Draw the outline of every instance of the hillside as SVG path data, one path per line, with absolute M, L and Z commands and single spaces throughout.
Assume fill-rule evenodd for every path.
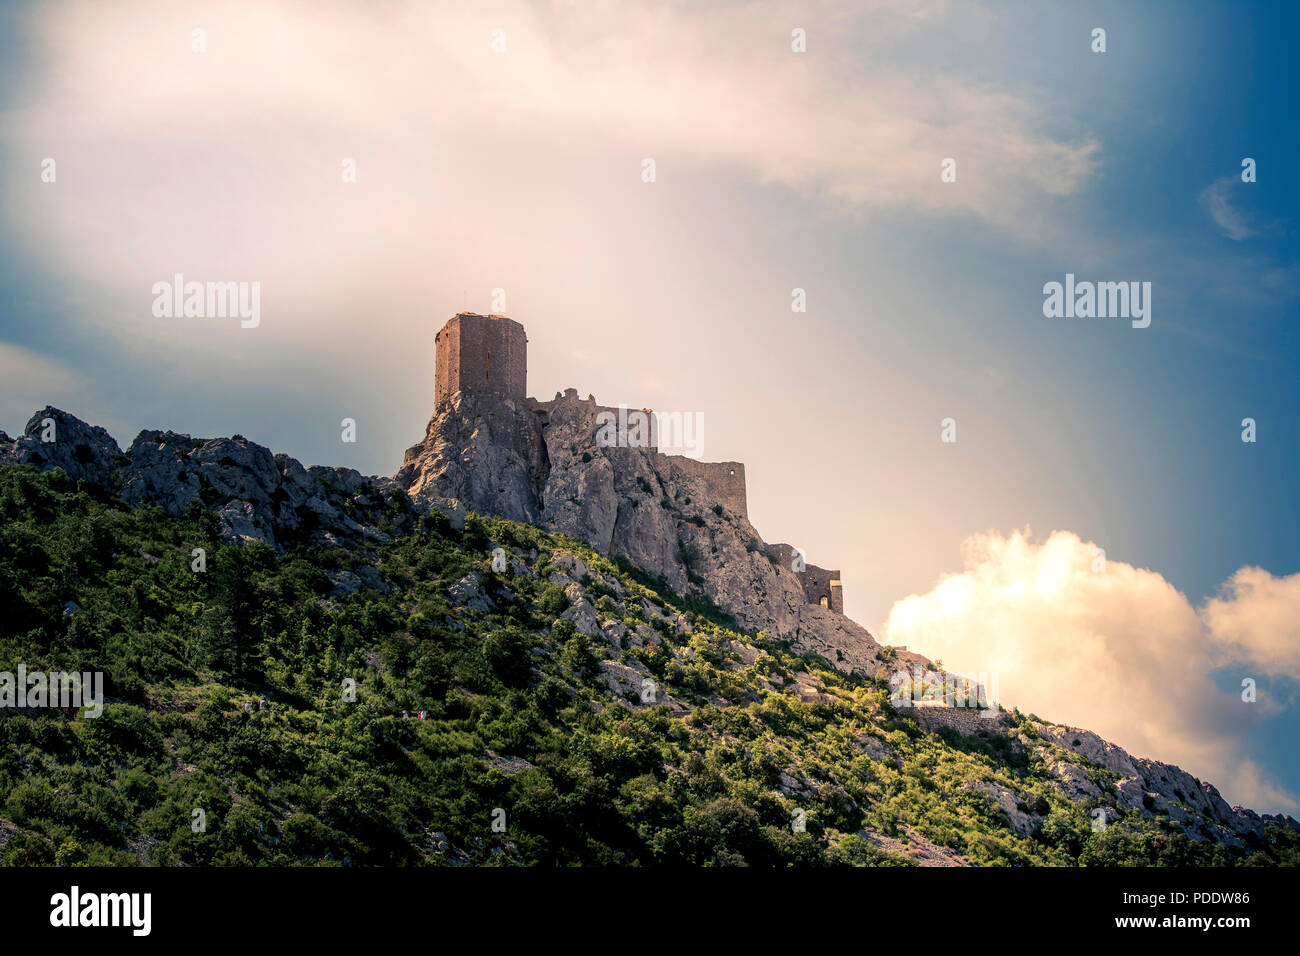
M 969 736 L 891 703 L 886 672 L 815 654 L 790 633 L 781 639 L 739 623 L 699 592 L 681 597 L 662 573 L 653 576 L 578 539 L 505 518 L 429 509 L 391 480 L 303 466 L 242 439 L 198 440 L 146 431 L 124 455 L 106 434 L 54 409 L 43 410 L 18 442 L 0 436 L 0 671 L 104 671 L 109 702 L 100 718 L 2 710 L 0 853 L 7 864 L 662 864 L 1294 864 L 1300 856 L 1296 823 L 1227 807 L 1214 789 L 1166 765 L 1136 759 L 1090 735 L 1010 711 Z M 896 653 L 854 633 L 858 660 L 889 661 Z M 42 449 L 31 437 L 53 415 L 63 438 Z M 1094 808 L 1106 807 L 1108 826 L 1094 832 Z M 206 571 L 192 571 L 194 548 L 205 550 Z M 204 811 L 205 832 L 193 830 L 194 810 Z

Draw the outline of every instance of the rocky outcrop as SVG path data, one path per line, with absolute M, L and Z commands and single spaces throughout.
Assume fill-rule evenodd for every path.
M 650 575 L 661 576 L 678 593 L 706 596 L 748 628 L 794 638 L 807 597 L 795 572 L 770 560 L 758 532 L 679 459 L 646 447 L 602 447 L 597 441 L 599 404 L 570 390 L 545 405 L 465 392 L 456 393 L 431 419 L 423 442 L 409 449 L 393 482 L 425 505 L 442 509 L 451 506 L 528 522 L 583 540 L 603 554 L 620 555 Z
M 120 492 L 122 499 L 133 505 L 148 503 L 159 505 L 168 515 L 179 516 L 190 501 L 199 499 L 201 484 L 197 469 L 186 466 L 188 456 L 202 444 L 187 436 L 168 431 L 142 431 L 131 445 L 128 465 L 120 471 Z
M 571 621 L 577 632 L 589 636 L 602 635 L 602 630 L 595 606 L 588 598 L 581 585 L 575 582 L 568 585 L 564 591 L 566 599 L 570 602 L 569 608 L 561 614 L 561 618 Z
M 798 608 L 797 627 L 794 636 L 794 647 L 801 652 L 811 652 L 823 657 L 844 673 L 868 677 L 883 676 L 883 672 L 899 668 L 906 670 L 914 660 L 928 667 L 929 663 L 917 655 L 904 654 L 900 659 L 896 651 L 890 655 L 884 655 L 884 649 L 867 630 L 848 618 L 821 606 L 805 604 Z
M 0 442 L 0 463 L 29 465 L 44 470 L 60 467 L 71 479 L 84 481 L 108 489 L 111 485 L 111 479 L 122 458 L 122 453 L 116 441 L 102 427 L 92 426 L 57 408 L 48 405 L 34 414 L 27 423 L 22 436 L 6 444 Z
M 1166 817 L 1184 826 L 1189 835 L 1235 844 L 1245 835 L 1262 836 L 1268 822 L 1284 823 L 1289 818 L 1258 814 L 1253 811 L 1228 805 L 1214 786 L 1201 781 L 1174 765 L 1132 756 L 1119 747 L 1086 730 L 1038 722 L 1033 725 L 1044 740 L 1115 775 L 1114 791 L 1118 807 Z M 1102 791 L 1079 765 L 1057 760 L 1045 754 L 1070 793 L 1085 796 L 1102 796 Z
M 448 590 L 449 595 L 455 603 L 466 606 L 472 610 L 487 612 L 495 609 L 495 604 L 482 588 L 482 579 L 478 573 L 471 572 L 453 584 Z
M 964 786 L 990 798 L 1005 815 L 1009 826 L 1018 835 L 1024 837 L 1031 836 L 1041 823 L 1041 818 L 1024 811 L 1017 795 L 1009 788 L 990 781 L 971 781 Z
M 229 541 L 261 541 L 275 546 L 296 535 L 313 536 L 318 543 L 331 544 L 358 537 L 380 542 L 385 536 L 358 518 L 380 513 L 384 492 L 393 485 L 390 479 L 368 478 L 351 469 L 315 466 L 307 469 L 289 455 L 274 455 L 269 449 L 241 437 L 204 439 L 170 431 L 142 430 L 124 454 L 105 429 L 90 425 L 60 409 L 46 407 L 32 416 L 22 437 L 0 441 L 0 464 L 29 465 L 43 470 L 62 469 L 69 477 L 118 496 L 131 505 L 154 505 L 170 516 L 181 516 L 193 502 L 216 513 L 223 538 Z
M 462 515 L 467 510 L 534 524 L 539 523 L 539 492 L 548 472 L 539 419 L 513 399 L 458 391 L 430 420 L 423 442 L 407 450 L 403 464 L 392 481 L 418 504 Z

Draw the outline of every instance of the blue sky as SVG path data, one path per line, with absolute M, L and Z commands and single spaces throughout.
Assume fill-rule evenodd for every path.
M 487 310 L 496 287 L 530 334 L 530 391 L 542 398 L 571 385 L 606 402 L 705 413 L 709 458 L 746 461 L 752 519 L 765 538 L 799 544 L 814 563 L 842 569 L 848 613 L 882 636 L 970 670 L 1002 669 L 1002 696 L 1046 717 L 1089 727 L 1140 754 L 1181 763 L 1252 807 L 1296 809 L 1300 592 L 1297 502 L 1297 197 L 1293 178 L 1296 11 L 1288 4 L 712 4 L 706 8 L 504 3 L 485 13 L 428 5 L 126 3 L 5 6 L 0 13 L 0 175 L 7 198 L 0 215 L 0 425 L 12 434 L 46 401 L 109 428 L 124 446 L 143 427 L 246 436 L 304 459 L 392 474 L 432 408 L 432 334 L 454 310 Z M 217 321 L 153 319 L 150 285 L 179 271 L 193 278 L 261 281 L 264 320 L 256 331 Z M 1044 318 L 1042 284 L 1064 278 L 1151 281 L 1153 322 Z M 1259 680 L 1261 701 L 1243 706 L 1235 690 L 1243 676 Z M 1104 547 L 1110 577 L 1078 577 Z M 360 442 L 339 443 L 341 417 L 358 419 Z M 340 158 L 357 158 L 358 182 L 339 184 Z M 940 183 L 939 162 L 957 158 L 957 183 Z M 57 159 L 57 183 L 40 182 L 42 158 Z M 1242 157 L 1256 159 L 1258 182 L 1240 182 Z M 791 28 L 807 30 L 807 53 L 790 51 Z M 808 312 L 790 312 L 792 288 L 807 290 Z M 642 158 L 656 158 L 657 182 L 640 181 Z M 938 440 L 945 417 L 957 421 L 957 443 Z M 1240 441 L 1244 417 L 1257 420 L 1258 442 Z M 496 26 L 510 38 L 501 55 L 487 47 Z M 1092 28 L 1106 29 L 1106 53 L 1090 51 Z M 1037 580 L 1032 601 L 1007 582 Z

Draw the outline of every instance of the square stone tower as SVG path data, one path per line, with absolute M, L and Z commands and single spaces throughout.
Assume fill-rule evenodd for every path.
M 522 401 L 526 395 L 526 353 L 527 339 L 522 325 L 504 316 L 458 313 L 450 319 L 436 335 L 435 408 L 439 408 L 459 390 L 488 393 Z

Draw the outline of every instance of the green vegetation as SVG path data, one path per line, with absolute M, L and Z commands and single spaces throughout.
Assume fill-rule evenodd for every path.
M 1294 864 L 1300 854 L 1293 834 L 1233 855 L 1130 814 L 1094 835 L 1088 806 L 1064 800 L 1039 756 L 1005 738 L 929 734 L 888 707 L 885 685 L 840 675 L 821 660 L 743 631 L 710 604 L 678 598 L 662 582 L 535 527 L 471 516 L 463 531 L 413 512 L 400 494 L 372 503 L 364 519 L 389 536 L 388 543 L 323 550 L 221 545 L 214 515 L 195 505 L 182 519 L 97 498 L 58 473 L 5 467 L 0 478 L 0 670 L 104 671 L 110 702 L 97 720 L 49 712 L 0 716 L 0 853 L 7 864 L 380 864 L 898 864 L 871 838 L 926 839 L 977 864 Z M 590 637 L 559 616 L 569 606 L 562 587 L 549 582 L 560 549 L 580 557 L 591 570 L 584 583 L 602 619 L 655 639 Z M 1009 788 L 1040 823 L 1031 836 L 1018 836 L 993 800 L 967 785 L 985 781 Z M 649 707 L 606 684 L 615 664 L 654 676 L 663 702 Z M 332 575 L 373 565 L 393 589 L 331 597 Z M 475 612 L 453 602 L 447 589 L 473 572 L 495 609 Z M 533 576 L 492 573 L 490 551 L 498 544 L 525 561 Z M 206 549 L 207 571 L 190 570 L 194 548 Z M 818 690 L 814 703 L 801 699 L 795 677 Z M 205 832 L 192 829 L 196 808 L 205 814 Z M 496 809 L 504 810 L 504 833 L 492 827 Z

